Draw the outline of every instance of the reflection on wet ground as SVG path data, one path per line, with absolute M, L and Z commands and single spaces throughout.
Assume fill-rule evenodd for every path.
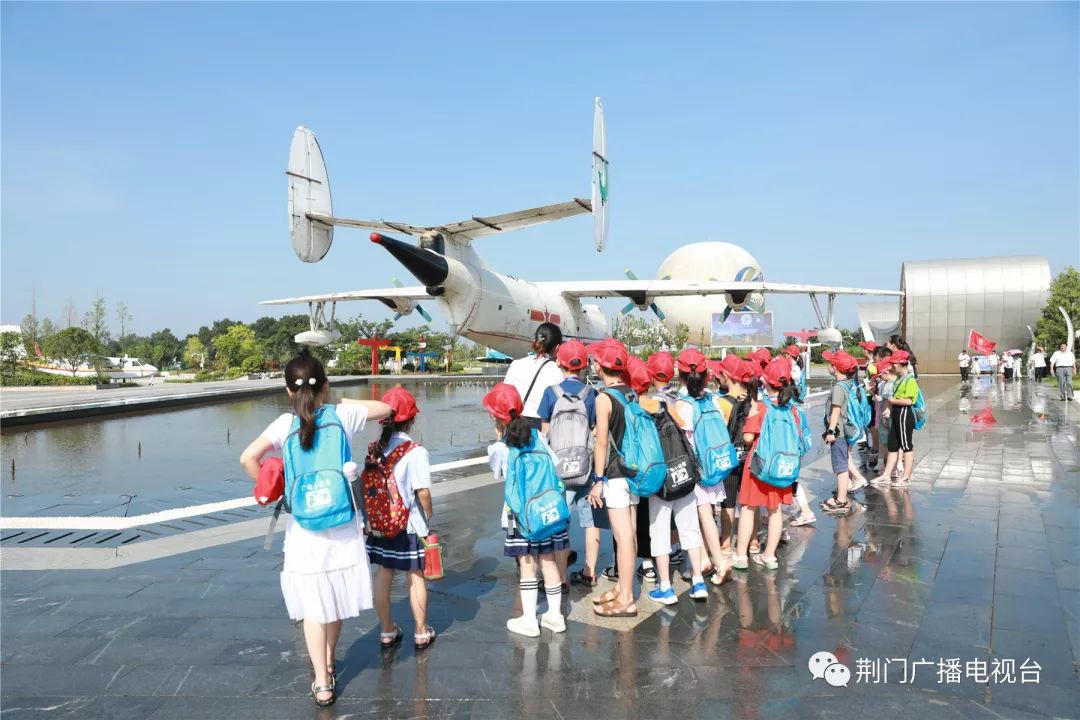
M 284 390 L 277 394 L 196 407 L 187 407 L 132 416 L 86 419 L 5 432 L 0 438 L 0 453 L 5 461 L 0 486 L 6 500 L 31 496 L 78 498 L 80 503 L 113 502 L 123 494 L 169 500 L 173 506 L 246 495 L 248 481 L 237 464 L 240 451 L 282 413 L 292 410 Z M 412 385 L 423 411 L 414 426 L 415 436 L 429 446 L 436 462 L 467 456 L 488 440 L 491 422 L 479 402 L 490 381 L 470 383 Z M 368 399 L 389 388 L 378 384 L 332 389 L 332 400 L 343 396 Z M 355 441 L 354 451 L 360 452 L 378 431 L 374 426 Z M 4 515 L 15 513 L 5 502 Z
M 501 556 L 499 485 L 449 495 L 436 504 L 436 524 L 447 546 L 447 578 L 431 585 L 431 619 L 440 635 L 435 647 L 418 657 L 409 644 L 392 656 L 381 656 L 372 613 L 347 624 L 339 654 L 341 698 L 332 709 L 317 712 L 307 695 L 310 673 L 299 628 L 287 622 L 274 573 L 282 559 L 253 540 L 107 571 L 3 572 L 2 694 L 5 717 L 141 717 L 164 718 L 427 717 L 481 718 L 834 717 L 1021 718 L 1078 716 L 1080 697 L 1076 671 L 1080 645 L 1080 454 L 1077 449 L 1077 409 L 1028 384 L 993 385 L 988 378 L 962 390 L 953 380 L 926 378 L 931 422 L 916 438 L 918 462 L 911 491 L 868 488 L 861 511 L 847 518 L 819 517 L 816 528 L 793 529 L 774 574 L 756 567 L 715 589 L 702 605 L 685 598 L 669 609 L 639 600 L 645 618 L 631 630 L 610 629 L 577 612 L 566 633 L 531 640 L 508 635 L 503 625 L 517 602 L 515 567 Z M 820 498 L 833 486 L 824 457 L 807 469 L 802 481 Z M 407 601 L 399 588 L 394 612 L 411 632 Z M 808 662 L 822 656 L 835 672 L 811 674 Z M 988 407 L 997 424 L 972 426 L 971 418 Z M 573 589 L 567 605 L 589 603 L 583 590 Z

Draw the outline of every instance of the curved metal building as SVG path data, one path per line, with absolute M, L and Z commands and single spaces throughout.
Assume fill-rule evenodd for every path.
M 905 262 L 902 267 L 901 280 L 900 329 L 918 360 L 919 372 L 951 373 L 956 371 L 956 358 L 961 349 L 966 348 L 969 331 L 973 329 L 997 343 L 999 350 L 1026 349 L 1031 341 L 1026 325 L 1034 325 L 1047 299 L 1051 276 L 1048 260 L 1037 256 L 1016 256 L 952 260 Z

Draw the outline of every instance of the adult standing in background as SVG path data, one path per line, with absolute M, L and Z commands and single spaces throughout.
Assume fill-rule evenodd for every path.
M 999 374 L 999 356 L 993 349 L 987 357 L 989 368 L 989 373 L 992 378 L 997 378 Z
M 968 382 L 971 363 L 971 357 L 964 348 L 958 356 L 958 364 L 960 371 L 962 382 Z
M 1073 397 L 1073 377 L 1076 371 L 1076 361 L 1074 353 L 1070 352 L 1066 343 L 1062 343 L 1057 351 L 1050 357 L 1050 365 L 1057 377 L 1060 396 L 1062 401 L 1071 401 Z
M 1030 360 L 1031 366 L 1034 371 L 1034 378 L 1036 382 L 1041 382 L 1047 375 L 1047 360 L 1045 350 L 1042 346 L 1037 346 L 1035 351 L 1032 355 Z
M 534 429 L 540 430 L 542 423 L 539 413 L 539 407 L 546 389 L 563 382 L 563 374 L 555 360 L 555 351 L 562 342 L 562 334 L 559 326 L 546 321 L 536 328 L 531 354 L 513 361 L 509 366 L 504 381 L 517 389 L 524 406 L 522 415 Z

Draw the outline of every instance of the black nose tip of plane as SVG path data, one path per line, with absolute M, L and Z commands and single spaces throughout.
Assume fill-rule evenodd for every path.
M 372 233 L 370 237 L 371 241 L 382 246 L 393 256 L 426 287 L 431 288 L 441 286 L 449 276 L 449 267 L 446 259 L 437 253 L 397 240 L 379 233 Z

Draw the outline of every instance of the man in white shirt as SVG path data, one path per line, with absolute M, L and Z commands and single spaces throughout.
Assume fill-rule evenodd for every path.
M 516 388 L 523 401 L 524 408 L 522 414 L 536 430 L 540 430 L 541 422 L 538 412 L 540 403 L 546 389 L 563 381 L 563 375 L 554 358 L 556 350 L 562 341 L 562 335 L 558 326 L 551 323 L 543 323 L 536 328 L 533 346 L 533 353 L 513 361 L 508 368 L 504 381 Z
M 970 367 L 971 363 L 971 356 L 963 349 L 958 356 L 958 364 L 960 371 L 962 382 L 967 382 L 969 378 Z
M 1034 378 L 1037 382 L 1041 382 L 1046 376 L 1047 359 L 1043 348 L 1039 345 L 1031 357 L 1030 364 L 1034 371 Z
M 1073 397 L 1073 376 L 1076 370 L 1076 362 L 1075 355 L 1069 351 L 1066 343 L 1062 343 L 1057 351 L 1050 357 L 1050 365 L 1058 380 L 1060 399 L 1064 401 L 1071 401 Z

